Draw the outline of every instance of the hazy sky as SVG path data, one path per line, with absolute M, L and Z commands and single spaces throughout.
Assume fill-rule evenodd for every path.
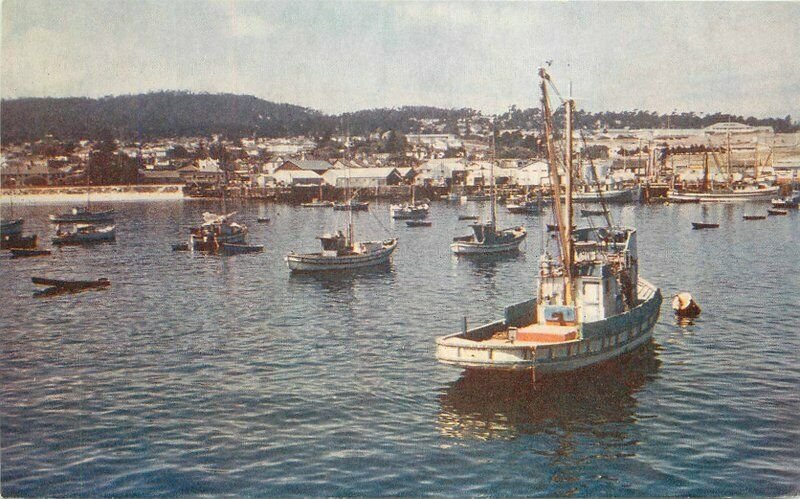
M 193 0 L 166 1 L 3 0 L 0 90 L 4 98 L 31 96 L 104 96 L 165 89 L 243 93 L 331 112 L 406 105 L 472 107 L 488 112 L 538 105 L 535 68 L 551 58 L 553 77 L 564 91 L 570 78 L 580 107 L 592 110 L 720 111 L 759 116 L 800 115 L 800 2 L 774 3 L 658 3 L 392 2 Z

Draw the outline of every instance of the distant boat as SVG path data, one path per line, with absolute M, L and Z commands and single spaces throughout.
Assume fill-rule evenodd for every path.
M 39 256 L 46 256 L 51 254 L 50 250 L 25 249 L 23 248 L 11 248 L 11 252 L 12 258 L 34 257 Z
M 457 219 L 461 221 L 466 220 L 477 220 L 479 217 L 475 215 L 459 215 Z
M 408 220 L 423 219 L 428 215 L 430 207 L 427 203 L 418 203 L 415 199 L 415 189 L 413 185 L 411 187 L 411 201 L 408 203 L 390 205 L 390 212 L 393 219 L 404 220 Z
M 219 215 L 208 212 L 204 212 L 203 217 L 204 221 L 202 225 L 191 230 L 188 245 L 189 249 L 193 251 L 210 252 L 218 252 L 223 244 L 245 244 L 248 232 L 247 226 L 232 221 L 231 218 L 236 212 L 223 215 Z
M 20 249 L 35 248 L 37 244 L 38 236 L 34 234 L 26 236 L 22 235 L 21 233 L 11 234 L 2 233 L 2 238 L 0 241 L 0 249 Z
M 767 218 L 766 215 L 743 215 L 743 219 L 746 220 L 763 220 Z
M 257 217 L 257 222 L 262 223 L 268 223 L 270 222 L 270 218 L 266 217 L 259 217 L 258 219 Z
M 340 203 L 336 203 L 333 205 L 333 209 L 339 211 L 367 211 L 369 207 L 369 202 L 360 202 L 355 200 L 351 200 L 348 202 Z
M 491 199 L 491 196 L 487 194 L 480 193 L 478 194 L 471 194 L 463 196 L 461 197 L 466 201 L 486 201 Z
M 585 191 L 577 191 L 573 193 L 573 201 L 588 203 L 603 201 L 613 203 L 618 203 L 633 202 L 638 200 L 640 192 L 638 187 L 633 187 L 603 190 L 598 191 L 596 185 Z M 561 195 L 562 199 L 566 195 Z
M 348 212 L 348 222 L 346 235 L 340 230 L 331 234 L 324 234 L 318 238 L 322 246 L 322 252 L 300 254 L 292 251 L 284 258 L 291 272 L 316 272 L 350 270 L 377 266 L 388 263 L 397 245 L 397 238 L 380 241 L 356 241 L 354 235 L 354 226 L 352 212 L 362 208 L 355 207 L 363 205 L 365 210 L 369 203 L 358 203 L 351 197 L 349 169 L 348 169 L 346 197 L 348 201 L 342 204 Z M 334 209 L 341 205 L 337 204 Z
M 69 213 L 53 214 L 49 216 L 50 223 L 88 223 L 111 222 L 114 220 L 114 210 L 111 209 L 103 211 L 93 212 L 89 208 L 79 207 L 74 207 Z
M 0 222 L 0 233 L 4 236 L 11 236 L 21 234 L 23 230 L 23 219 L 14 219 Z
M 783 209 L 790 208 L 797 208 L 800 204 L 800 193 L 780 198 L 772 199 L 771 202 L 773 208 Z
M 692 222 L 692 225 L 693 229 L 707 229 L 718 228 L 720 224 L 716 223 L 694 222 Z
M 263 252 L 265 246 L 261 245 L 250 245 L 246 244 L 226 243 L 221 243 L 221 250 L 222 254 L 231 255 L 253 253 L 259 252 Z
M 107 278 L 102 278 L 95 280 L 88 281 L 78 280 L 67 280 L 32 277 L 32 282 L 36 285 L 49 286 L 45 289 L 34 293 L 34 296 L 43 297 L 67 293 L 73 293 L 91 289 L 100 289 L 108 287 L 112 284 Z
M 52 239 L 52 243 L 58 245 L 76 245 L 115 241 L 115 225 L 101 227 L 91 224 L 75 224 L 72 230 L 68 229 L 64 230 L 60 225 L 57 228 L 56 235 Z
M 311 202 L 301 203 L 301 207 L 310 208 L 328 208 L 334 206 L 334 202 L 330 201 L 322 201 L 314 199 Z
M 538 214 L 541 210 L 541 202 L 533 200 L 530 200 L 519 203 L 506 204 L 506 208 L 510 213 L 517 214 Z
M 408 220 L 407 222 L 406 220 L 406 225 L 410 227 L 428 227 L 432 226 L 432 222 L 427 220 Z
M 582 216 L 586 217 L 593 216 L 602 216 L 605 214 L 605 210 L 586 209 L 581 209 L 581 212 Z
M 526 229 L 521 226 L 503 229 L 496 229 L 496 198 L 494 180 L 494 153 L 493 155 L 490 168 L 490 184 L 491 188 L 490 199 L 490 221 L 483 223 L 475 223 L 470 225 L 473 230 L 473 234 L 454 238 L 450 246 L 452 252 L 457 255 L 480 255 L 517 251 L 520 245 L 526 236 Z M 494 151 L 494 134 L 492 151 Z
M 34 277 L 33 277 L 31 279 L 33 284 L 65 289 L 74 290 L 93 288 L 107 287 L 111 285 L 110 281 L 106 278 L 101 278 L 94 280 L 87 281 L 83 280 L 68 280 Z
M 770 216 L 771 215 L 786 215 L 788 214 L 788 210 L 783 209 L 771 208 L 766 210 Z

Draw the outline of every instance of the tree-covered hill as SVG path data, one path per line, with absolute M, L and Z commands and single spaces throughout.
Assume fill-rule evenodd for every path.
M 364 110 L 336 115 L 327 115 L 315 110 L 295 105 L 275 103 L 251 96 L 227 94 L 200 94 L 167 91 L 143 94 L 99 98 L 29 98 L 0 101 L 0 119 L 3 143 L 38 140 L 49 134 L 61 140 L 94 139 L 109 131 L 115 138 L 142 140 L 171 137 L 223 135 L 232 138 L 249 136 L 280 137 L 301 135 L 323 137 L 333 134 L 367 135 L 371 133 L 393 130 L 408 134 L 421 133 L 486 134 L 490 125 L 488 117 L 473 109 L 444 109 L 426 106 L 413 106 Z M 792 132 L 800 130 L 800 123 L 792 122 L 791 117 L 762 119 L 716 113 L 700 115 L 690 112 L 666 114 L 635 110 L 631 111 L 593 113 L 582 111 L 575 113 L 578 127 L 588 129 L 623 128 L 699 128 L 725 121 L 771 126 L 778 132 Z M 497 129 L 541 129 L 541 111 L 535 108 L 521 109 L 514 107 L 497 116 Z M 556 122 L 562 118 L 557 111 Z

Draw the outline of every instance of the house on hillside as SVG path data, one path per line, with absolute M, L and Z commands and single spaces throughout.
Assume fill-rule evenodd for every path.
M 193 161 L 189 164 L 178 169 L 178 173 L 186 184 L 207 185 L 215 185 L 221 183 L 224 179 L 224 173 L 216 160 L 209 158 L 204 159 L 198 159 Z
M 31 161 L 27 162 L 17 161 L 10 161 L 0 169 L 0 184 L 4 186 L 41 185 L 53 185 L 61 182 L 67 174 L 59 169 L 49 166 L 45 161 Z

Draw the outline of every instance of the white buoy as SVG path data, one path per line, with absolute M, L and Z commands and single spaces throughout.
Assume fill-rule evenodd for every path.
M 701 310 L 699 306 L 690 293 L 685 291 L 677 294 L 673 297 L 672 306 L 673 310 L 675 310 L 676 314 L 683 317 L 695 317 L 700 314 Z

